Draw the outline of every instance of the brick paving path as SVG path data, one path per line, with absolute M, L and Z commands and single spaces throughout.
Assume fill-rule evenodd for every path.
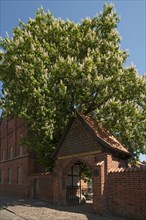
M 89 204 L 87 204 L 79 206 L 55 206 L 50 204 L 46 202 L 42 202 L 37 200 L 21 200 L 6 198 L 1 198 L 0 205 L 0 220 L 127 220 L 124 218 L 111 215 L 105 216 L 96 215 L 92 213 L 91 212 L 89 208 Z

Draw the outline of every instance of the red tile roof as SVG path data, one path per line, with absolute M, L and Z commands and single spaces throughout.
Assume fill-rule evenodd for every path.
M 127 153 L 129 153 L 127 149 L 111 134 L 102 124 L 99 124 L 98 127 L 97 127 L 92 119 L 88 116 L 87 116 L 80 114 L 80 115 L 84 120 L 94 131 L 98 137 L 99 137 L 107 143 L 112 147 L 116 149 L 118 149 Z
M 117 172 L 121 173 L 122 172 L 126 172 L 139 171 L 145 171 L 146 169 L 146 167 L 144 166 L 142 167 L 133 167 L 129 168 L 131 167 L 125 168 L 112 168 L 107 172 L 109 173 L 113 173 Z

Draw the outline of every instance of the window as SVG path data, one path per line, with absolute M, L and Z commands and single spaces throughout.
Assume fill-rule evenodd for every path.
M 3 173 L 1 168 L 0 170 L 0 183 L 4 182 L 3 181 Z
M 12 181 L 12 172 L 11 168 L 8 168 L 8 183 L 10 184 Z
M 21 153 L 19 153 L 21 157 L 23 154 L 23 146 L 20 145 L 19 148 L 20 148 L 19 151 Z
M 22 167 L 17 167 L 17 182 L 18 184 L 22 184 Z
M 14 157 L 13 156 L 13 149 L 11 145 L 10 147 L 10 158 Z
M 5 152 L 4 149 L 3 151 L 2 149 L 2 160 L 4 160 L 5 154 L 4 156 Z

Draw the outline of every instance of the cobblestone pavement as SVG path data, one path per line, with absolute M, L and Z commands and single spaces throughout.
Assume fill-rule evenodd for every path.
M 0 203 L 0 220 L 127 220 L 124 218 L 111 215 L 102 216 L 93 214 L 90 210 L 89 208 L 90 204 L 86 204 L 79 206 L 55 206 L 48 203 L 37 200 L 25 200 L 5 198 L 1 198 Z

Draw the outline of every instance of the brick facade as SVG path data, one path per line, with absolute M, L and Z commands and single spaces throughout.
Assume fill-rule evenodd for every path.
M 116 164 L 111 155 L 104 153 L 102 154 L 94 155 L 77 157 L 71 158 L 67 158 L 61 159 L 56 161 L 56 165 L 54 171 L 54 204 L 66 204 L 66 190 L 67 174 L 70 168 L 76 161 L 80 161 L 87 165 L 91 168 L 92 172 L 93 201 L 92 208 L 93 208 L 93 212 L 102 214 L 110 211 L 110 212 L 127 217 L 130 219 L 141 220 L 146 219 L 146 168 L 135 168 L 135 170 L 125 168 L 126 160 L 124 165 L 122 160 L 123 168 L 121 165 L 121 161 L 117 162 L 116 158 Z M 120 165 L 121 168 L 119 168 L 119 163 Z
M 53 173 L 36 173 L 29 175 L 29 184 L 30 182 L 29 189 L 29 193 L 30 191 L 29 197 L 32 198 L 36 198 L 47 201 L 52 203 L 53 202 L 54 194 L 54 180 Z
M 26 147 L 21 146 L 21 138 L 26 137 L 26 127 L 24 121 L 21 119 L 4 119 L 6 120 L 1 120 L 0 127 L 0 166 L 1 174 L 0 193 L 3 195 L 15 196 L 18 197 L 25 198 L 29 196 L 29 183 L 28 176 L 36 171 L 36 163 L 34 159 L 35 158 L 30 157 L 30 156 Z
M 56 160 L 56 164 L 54 170 L 54 189 L 58 188 L 58 191 L 54 190 L 54 203 L 60 204 L 61 203 L 66 204 L 66 191 L 67 175 L 72 165 L 79 161 L 88 166 L 91 170 L 92 174 L 93 194 L 93 208 L 95 212 L 99 212 L 101 213 L 106 210 L 104 194 L 105 194 L 104 188 L 104 184 L 107 178 L 108 172 L 111 168 L 118 168 L 120 163 L 120 167 L 121 165 L 121 160 L 120 158 L 118 163 L 116 160 L 116 164 L 111 154 L 103 153 L 94 153 L 90 155 L 84 155 L 84 154 L 77 157 L 76 156 L 72 156 L 72 158 L 63 158 Z M 124 166 L 126 166 L 127 161 L 122 160 L 123 167 Z
M 109 172 L 107 180 L 107 197 L 108 207 L 111 212 L 125 216 L 135 220 L 142 219 L 146 219 L 146 168 L 130 168 L 128 169 L 117 169 L 110 172 Z
M 131 156 L 129 152 L 105 129 L 96 132 L 95 127 L 91 120 L 89 118 L 78 115 L 71 122 L 64 133 L 56 150 L 53 156 L 55 160 L 55 166 L 52 173 L 38 173 L 38 165 L 33 157 L 30 156 L 29 153 L 25 147 L 21 148 L 20 139 L 26 135 L 26 127 L 24 122 L 20 119 L 2 120 L 0 126 L 0 192 L 2 195 L 15 196 L 22 198 L 33 198 L 42 199 L 53 203 L 54 204 L 62 204 L 67 205 L 67 187 L 69 183 L 69 175 L 72 167 L 79 162 L 88 166 L 91 172 L 93 195 L 93 199 L 92 208 L 93 212 L 102 214 L 110 211 L 133 219 L 142 220 L 146 219 L 146 169 L 142 167 L 139 169 L 128 169 L 128 160 Z
M 131 219 L 139 219 L 144 220 L 146 216 L 145 214 L 146 206 L 146 195 L 145 191 L 146 187 L 146 168 L 142 171 L 126 172 L 128 168 L 128 158 L 130 158 L 130 154 L 110 133 L 108 139 L 107 137 L 108 131 L 106 134 L 102 131 L 98 137 L 99 132 L 96 132 L 93 123 L 90 121 L 92 120 L 82 121 L 87 118 L 79 115 L 68 127 L 67 131 L 63 135 L 55 155 L 56 162 L 54 170 L 54 200 L 54 204 L 66 204 L 66 196 L 67 176 L 72 166 L 77 162 L 81 162 L 87 165 L 91 169 L 92 177 L 93 199 L 93 205 L 92 203 L 93 212 L 102 214 L 110 211 L 130 218 Z M 125 171 L 118 173 L 110 173 L 114 170 L 119 171 Z M 111 145 L 112 142 L 114 146 Z
M 28 177 L 29 173 L 28 162 L 28 157 L 24 157 L 26 156 L 19 158 L 15 159 L 17 160 L 12 159 L 11 161 L 6 161 L 5 163 L 1 164 L 0 168 L 2 171 L 3 175 L 2 182 L 0 185 L 0 190 L 1 194 L 9 196 L 14 196 L 23 198 L 27 198 L 28 196 Z M 18 183 L 18 168 L 21 167 L 22 171 L 22 179 L 21 183 Z M 9 183 L 8 180 L 8 169 L 11 169 L 11 180 Z

